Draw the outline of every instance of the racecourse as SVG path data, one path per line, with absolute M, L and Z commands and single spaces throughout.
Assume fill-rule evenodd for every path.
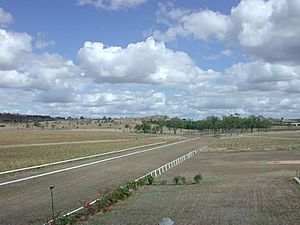
M 71 211 L 81 206 L 82 201 L 95 199 L 97 193 L 101 193 L 113 185 L 118 185 L 141 176 L 150 171 L 190 151 L 207 145 L 212 143 L 215 138 L 209 137 L 199 137 L 201 138 L 191 139 L 184 141 L 173 142 L 154 147 L 146 147 L 139 149 L 135 149 L 131 152 L 122 152 L 114 155 L 104 156 L 98 158 L 74 162 L 63 165 L 59 165 L 35 171 L 30 171 L 6 177 L 1 177 L 0 183 L 8 183 L 0 186 L 0 197 L 5 206 L 0 212 L 0 221 L 4 224 L 41 224 L 51 217 L 51 211 L 49 187 L 54 184 L 54 203 L 56 212 L 62 211 L 67 212 Z M 17 182 L 8 182 L 14 180 L 21 180 Z M 41 174 L 48 174 L 44 176 L 38 176 Z M 25 178 L 37 176 L 31 179 Z

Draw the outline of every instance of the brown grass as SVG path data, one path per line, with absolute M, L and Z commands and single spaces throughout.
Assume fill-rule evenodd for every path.
M 5 130 L 0 130 L 0 145 L 6 145 L 27 144 L 40 143 L 63 142 L 81 141 L 94 140 L 105 140 L 124 139 L 147 138 L 151 138 L 156 137 L 159 135 L 146 134 L 148 135 L 142 134 L 122 132 L 116 132 L 94 131 L 65 131 L 53 130 L 55 131 L 47 130 L 11 130 L 7 129 Z M 170 136 L 165 135 L 169 138 Z
M 68 131 L 29 131 L 8 130 L 0 132 L 0 143 L 2 144 L 11 145 L 9 147 L 4 145 L 0 148 L 0 171 L 3 171 L 32 166 L 69 159 L 112 151 L 137 146 L 165 141 L 170 141 L 175 140 L 179 137 L 164 135 L 150 135 L 126 133 L 100 132 L 91 132 L 85 131 L 81 132 L 77 131 L 76 132 Z M 85 141 L 87 140 L 112 140 L 112 142 L 99 143 L 92 143 L 68 144 L 67 141 Z M 41 146 L 18 146 L 13 144 L 32 144 L 40 142 Z M 64 145 L 55 144 L 42 146 L 44 142 L 49 143 L 54 142 L 56 143 L 64 141 Z M 116 139 L 124 139 L 124 141 L 113 142 Z
M 279 151 L 272 152 L 250 152 L 228 153 L 201 153 L 197 156 L 170 170 L 164 175 L 158 179 L 167 179 L 170 185 L 158 185 L 148 186 L 130 199 L 115 206 L 110 214 L 106 215 L 97 215 L 88 223 L 93 225 L 102 224 L 156 224 L 162 217 L 168 217 L 175 221 L 175 224 L 242 224 L 248 225 L 257 224 L 263 225 L 266 224 L 300 224 L 300 191 L 289 180 L 289 176 L 294 176 L 296 165 L 269 165 L 264 162 L 271 160 L 283 160 L 292 159 L 298 156 L 296 151 L 283 152 Z M 179 175 L 186 176 L 188 180 L 192 180 L 193 176 L 198 173 L 202 173 L 204 180 L 202 183 L 195 185 L 171 185 L 174 176 Z
M 276 137 L 285 138 L 300 138 L 300 131 L 281 131 L 279 132 L 266 132 L 258 133 L 248 134 L 248 136 L 256 136 L 267 137 L 271 137 L 278 138 Z
M 212 152 L 219 151 L 217 152 L 228 151 L 247 151 L 268 150 L 300 150 L 300 139 L 289 139 L 285 138 L 277 137 L 276 138 L 272 136 L 268 137 L 264 136 L 258 137 L 252 137 L 250 136 L 246 137 L 240 136 L 242 137 L 235 137 L 221 138 L 217 141 L 211 145 L 209 147 L 206 151 Z

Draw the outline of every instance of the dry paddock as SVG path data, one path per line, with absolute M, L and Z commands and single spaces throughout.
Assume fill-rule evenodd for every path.
M 104 153 L 117 150 L 144 145 L 162 142 L 167 142 L 182 139 L 182 137 L 167 135 L 141 134 L 133 133 L 123 133 L 99 131 L 76 131 L 72 130 L 62 131 L 56 131 L 42 130 L 38 131 L 34 130 L 0 130 L 0 172 L 27 167 L 69 159 Z
M 114 206 L 109 214 L 105 215 L 101 214 L 94 216 L 87 224 L 155 224 L 163 217 L 169 217 L 178 224 L 197 224 L 201 225 L 222 224 L 250 225 L 255 224 L 263 224 L 294 225 L 300 224 L 300 189 L 290 181 L 290 177 L 294 176 L 296 170 L 300 168 L 299 164 L 270 164 L 269 161 L 288 161 L 300 158 L 300 151 L 256 151 L 258 152 L 201 153 L 165 173 L 156 181 L 167 180 L 169 184 L 163 185 L 159 184 L 145 187 L 129 199 Z M 201 184 L 187 185 L 172 185 L 173 176 L 180 175 L 185 176 L 189 182 L 196 173 L 201 173 L 205 179 Z

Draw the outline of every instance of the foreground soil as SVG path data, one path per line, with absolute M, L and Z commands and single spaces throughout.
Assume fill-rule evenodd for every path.
M 256 152 L 206 153 L 201 153 L 165 173 L 156 183 L 166 179 L 168 184 L 147 186 L 137 193 L 131 198 L 114 206 L 109 214 L 101 214 L 94 216 L 88 223 L 93 225 L 104 224 L 157 224 L 162 217 L 169 217 L 177 224 L 199 224 L 203 225 L 220 224 L 261 224 L 295 225 L 300 223 L 300 189 L 291 180 L 299 166 L 294 164 L 269 164 L 270 161 L 287 161 L 299 159 L 300 151 L 258 151 Z M 188 181 L 192 181 L 194 176 L 200 173 L 205 177 L 201 184 L 185 185 L 173 185 L 172 180 L 175 175 L 185 176 Z

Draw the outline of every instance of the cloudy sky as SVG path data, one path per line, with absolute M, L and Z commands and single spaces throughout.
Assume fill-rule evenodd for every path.
M 161 114 L 199 119 L 211 115 L 227 115 L 231 113 L 239 113 L 243 115 L 259 115 L 290 118 L 300 116 L 300 0 L 187 0 L 63 0 L 42 1 L 38 0 L 0 0 L 0 112 L 6 112 L 28 114 L 43 114 L 55 116 L 88 116 L 92 117 L 113 116 L 139 116 Z

